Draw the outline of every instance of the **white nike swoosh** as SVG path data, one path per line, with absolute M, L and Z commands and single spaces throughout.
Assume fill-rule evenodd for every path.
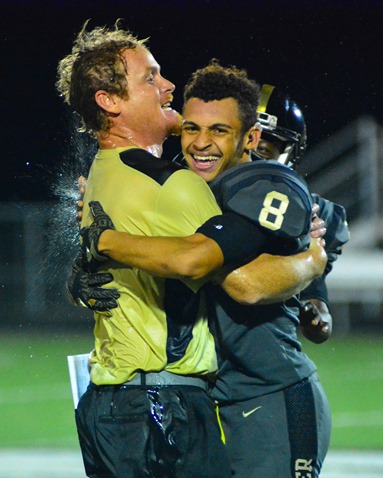
M 259 406 L 255 408 L 254 409 L 247 412 L 242 412 L 243 417 L 245 418 L 247 417 L 259 409 L 263 407 L 261 406 Z

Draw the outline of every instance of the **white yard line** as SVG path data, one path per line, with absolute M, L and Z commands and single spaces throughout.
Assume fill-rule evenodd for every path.
M 321 478 L 383 478 L 383 452 L 369 451 L 362 452 L 355 450 L 352 451 L 337 451 L 330 452 L 326 460 L 321 474 Z
M 85 478 L 80 451 L 38 450 L 21 449 L 17 450 L 0 450 L 0 478 Z

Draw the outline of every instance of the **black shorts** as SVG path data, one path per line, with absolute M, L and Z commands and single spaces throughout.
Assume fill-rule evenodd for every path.
M 329 446 L 331 431 L 331 414 L 325 393 L 316 374 L 309 378 L 283 390 L 249 400 L 226 405 L 220 406 L 220 416 L 226 439 L 226 444 L 233 472 L 233 478 L 314 478 L 318 477 Z
M 91 384 L 80 400 L 76 413 L 76 423 L 87 477 L 98 478 L 225 478 L 231 475 L 226 449 L 222 441 L 216 415 L 214 404 L 203 389 L 193 386 L 171 386 L 143 388 L 132 386 L 96 386 Z

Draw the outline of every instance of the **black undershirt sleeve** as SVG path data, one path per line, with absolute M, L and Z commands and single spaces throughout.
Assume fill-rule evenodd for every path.
M 327 287 L 325 280 L 325 274 L 315 280 L 304 290 L 300 294 L 300 299 L 303 300 L 316 299 L 321 301 L 325 303 L 329 308 L 329 303 Z
M 220 247 L 224 256 L 224 266 L 234 267 L 246 263 L 255 258 L 266 251 L 268 242 L 270 238 L 267 234 L 261 227 L 256 225 L 245 218 L 235 213 L 229 212 L 222 215 L 212 217 L 201 226 L 196 232 L 204 235 L 214 240 Z

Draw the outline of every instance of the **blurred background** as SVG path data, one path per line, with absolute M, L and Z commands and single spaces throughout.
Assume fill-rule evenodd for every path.
M 182 88 L 192 71 L 207 64 L 211 57 L 218 58 L 222 64 L 244 68 L 260 83 L 272 83 L 287 91 L 303 110 L 308 128 L 308 150 L 299 171 L 308 179 L 311 190 L 346 207 L 352 237 L 328 278 L 334 323 L 334 338 L 318 347 L 302 339 L 304 349 L 316 362 L 333 410 L 334 426 L 331 452 L 341 457 L 337 476 L 331 468 L 324 477 L 352 476 L 357 467 L 349 461 L 362 451 L 366 453 L 359 476 L 383 476 L 381 457 L 383 453 L 383 358 L 382 351 L 383 311 L 383 152 L 382 144 L 383 104 L 382 36 L 383 8 L 382 1 L 328 0 L 142 0 L 108 1 L 94 0 L 0 1 L 0 16 L 3 154 L 0 181 L 0 367 L 0 478 L 45 476 L 41 467 L 33 474 L 33 463 L 45 463 L 46 476 L 54 477 L 52 468 L 66 469 L 63 477 L 82 478 L 66 359 L 67 355 L 88 352 L 92 347 L 92 315 L 67 304 L 65 282 L 77 244 L 77 232 L 75 219 L 76 177 L 87 172 L 94 150 L 92 141 L 78 134 L 72 116 L 55 91 L 57 62 L 70 51 L 74 37 L 89 17 L 91 26 L 111 24 L 118 18 L 140 38 L 150 37 L 149 45 L 165 76 L 177 85 L 174 104 L 179 109 L 182 103 Z M 165 154 L 172 157 L 179 152 L 178 140 L 172 137 L 165 146 Z M 30 458 L 29 471 L 24 475 L 20 468 L 19 452 Z

